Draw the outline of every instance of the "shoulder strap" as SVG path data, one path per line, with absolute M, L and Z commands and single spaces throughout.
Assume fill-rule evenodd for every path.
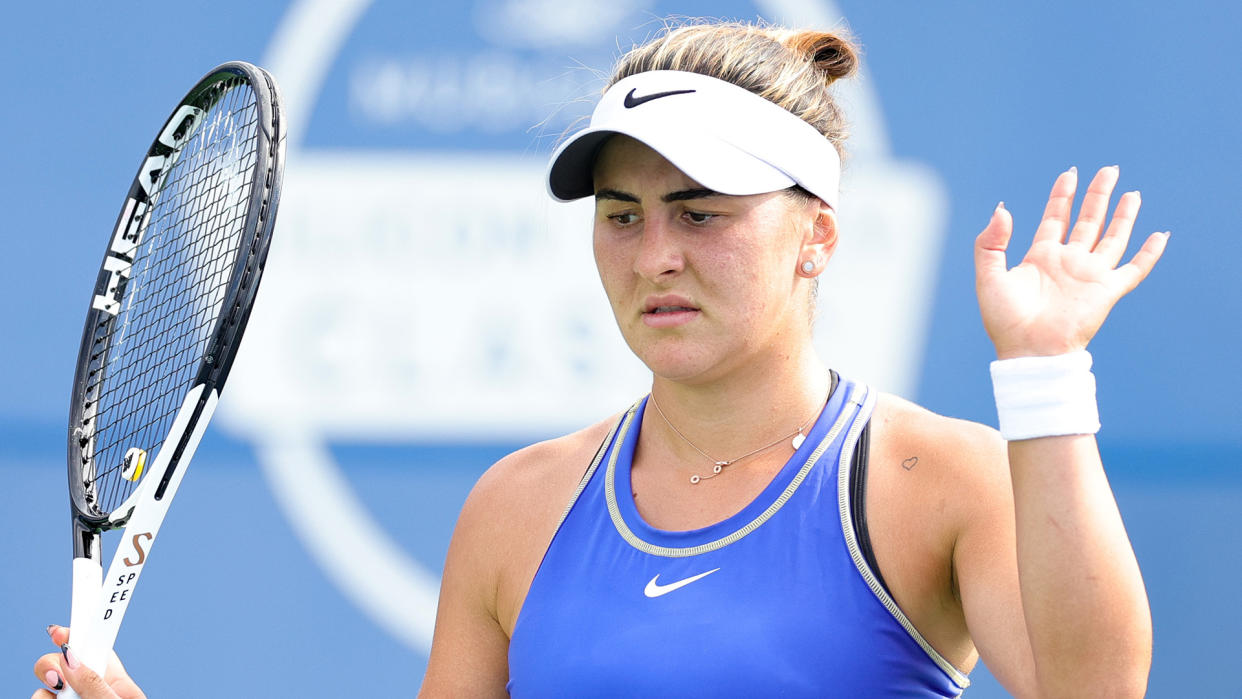
M 860 434 L 851 459 L 849 486 L 850 509 L 853 514 L 852 521 L 854 532 L 861 554 L 885 592 L 889 591 L 876 561 L 869 536 L 865 509 L 867 470 L 869 462 L 870 434 L 870 419 Z
M 558 531 L 599 465 L 608 447 L 613 441 L 618 430 L 627 413 L 623 412 L 602 441 L 580 479 L 578 486 L 559 519 L 555 531 Z

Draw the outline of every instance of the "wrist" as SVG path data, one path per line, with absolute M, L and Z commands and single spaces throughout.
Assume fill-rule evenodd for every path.
M 1075 344 L 1066 342 L 1062 343 L 1031 345 L 1004 345 L 994 344 L 998 361 L 1023 358 L 1035 358 L 1060 356 L 1085 351 L 1085 344 Z
M 1091 355 L 1085 350 L 1080 350 L 1049 356 L 1024 356 L 998 359 L 990 364 L 1001 434 L 1008 441 L 1077 434 L 1095 434 L 1100 428 Z

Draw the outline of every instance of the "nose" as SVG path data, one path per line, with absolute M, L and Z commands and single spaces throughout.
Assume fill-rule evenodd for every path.
M 660 283 L 679 274 L 684 269 L 685 263 L 683 252 L 676 234 L 666 222 L 654 215 L 644 220 L 644 226 L 634 261 L 634 271 L 642 277 L 655 283 Z

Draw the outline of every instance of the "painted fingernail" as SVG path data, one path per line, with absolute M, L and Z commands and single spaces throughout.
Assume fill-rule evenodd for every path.
M 64 682 L 57 672 L 53 670 L 49 670 L 45 675 L 45 682 L 52 690 L 59 691 L 64 689 Z
M 67 643 L 61 646 L 62 654 L 67 664 L 68 668 L 72 670 L 76 669 L 80 666 L 80 662 Z

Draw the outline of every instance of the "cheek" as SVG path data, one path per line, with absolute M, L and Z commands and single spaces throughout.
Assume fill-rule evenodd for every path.
M 617 286 L 625 278 L 624 271 L 625 267 L 624 254 L 617 245 L 607 243 L 601 234 L 596 233 L 593 238 L 593 253 L 598 273 L 607 296 L 614 300 L 619 290 Z
M 797 253 L 796 244 L 775 236 L 763 242 L 750 243 L 720 258 L 720 272 L 717 276 L 721 285 L 735 300 L 740 315 L 752 323 L 781 315 L 795 293 L 796 287 L 796 267 Z
M 773 247 L 760 244 L 748 244 L 738 249 L 729 251 L 719 256 L 716 261 L 717 277 L 722 285 L 744 294 L 750 302 L 766 304 L 770 297 L 788 288 L 787 277 L 781 255 Z

